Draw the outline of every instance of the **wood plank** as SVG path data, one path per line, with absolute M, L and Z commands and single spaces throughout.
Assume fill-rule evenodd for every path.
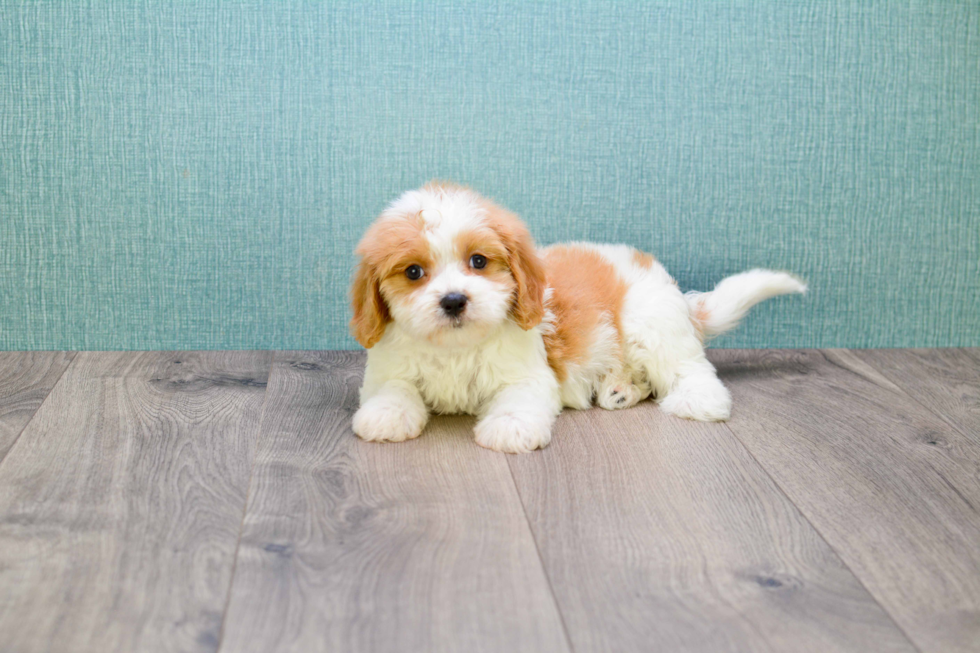
M 473 443 L 471 418 L 435 418 L 421 439 L 397 444 L 366 443 L 356 438 L 349 427 L 362 375 L 363 355 L 349 352 L 297 353 L 279 354 L 270 379 L 269 397 L 222 642 L 222 651 L 567 651 L 561 624 L 503 454 L 483 450 Z
M 920 649 L 927 652 L 977 651 L 980 633 L 980 447 L 921 406 L 865 362 L 847 351 L 715 351 L 709 354 L 734 395 L 734 412 L 728 425 Z
M 5 651 L 215 651 L 222 615 L 230 582 L 271 355 L 267 353 L 215 352 L 207 353 L 80 353 L 0 466 L 0 630 Z
M 694 423 L 667 416 L 648 401 L 624 412 L 567 411 L 560 417 L 552 444 L 541 453 L 508 458 L 575 651 L 794 651 L 915 651 L 904 635 L 723 424 Z
M 74 352 L 0 352 L 0 462 L 2 460 L 68 366 L 74 356 Z
M 886 349 L 854 351 L 854 354 L 877 369 L 926 408 L 937 414 L 974 441 L 980 443 L 980 349 Z

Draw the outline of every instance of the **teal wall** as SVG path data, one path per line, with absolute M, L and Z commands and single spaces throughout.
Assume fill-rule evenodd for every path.
M 355 240 L 373 217 L 397 194 L 434 176 L 468 183 L 523 215 L 542 244 L 571 239 L 630 243 L 655 253 L 686 288 L 705 289 L 727 274 L 760 265 L 797 271 L 812 284 L 807 298 L 782 298 L 762 307 L 720 346 L 901 346 L 980 345 L 980 10 L 979 2 L 611 1 L 415 2 L 16 2 L 0 0 L 0 349 L 348 348 L 346 291 Z

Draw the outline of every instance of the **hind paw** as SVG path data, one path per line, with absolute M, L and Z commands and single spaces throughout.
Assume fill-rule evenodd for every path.
M 612 382 L 604 382 L 601 387 L 597 397 L 597 402 L 599 406 L 607 410 L 613 410 L 632 407 L 638 403 L 643 397 L 643 391 L 636 385 L 627 381 Z
M 678 387 L 671 390 L 660 404 L 660 408 L 667 413 L 683 418 L 700 421 L 725 421 L 730 417 L 731 405 L 731 397 L 728 391 L 716 377 L 709 375 L 703 375 L 698 377 L 683 379 Z

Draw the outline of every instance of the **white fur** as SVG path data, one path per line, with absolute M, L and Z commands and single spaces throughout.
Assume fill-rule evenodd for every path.
M 786 273 L 760 269 L 756 269 L 734 275 L 723 280 L 710 293 L 690 292 L 685 295 L 693 308 L 703 308 L 709 317 L 704 323 L 705 335 L 710 337 L 735 328 L 751 307 L 767 299 L 780 295 L 792 293 L 805 293 L 807 288 L 800 280 Z
M 724 279 L 712 292 L 683 294 L 659 262 L 646 267 L 637 263 L 634 249 L 620 245 L 575 244 L 595 250 L 613 265 L 628 288 L 619 317 L 623 339 L 621 344 L 611 319 L 604 319 L 591 335 L 587 359 L 568 366 L 566 379 L 560 384 L 549 364 L 542 335 L 554 328 L 554 315 L 548 310 L 541 324 L 525 332 L 509 317 L 513 291 L 478 275 L 464 273 L 467 264 L 452 247 L 457 233 L 480 225 L 486 214 L 474 193 L 462 189 L 443 193 L 426 189 L 405 193 L 382 215 L 381 220 L 421 214 L 435 267 L 425 288 L 408 298 L 386 297 L 393 320 L 369 353 L 359 409 L 353 419 L 354 432 L 366 440 L 401 441 L 419 436 L 430 412 L 475 414 L 480 418 L 474 432 L 478 445 L 516 454 L 548 445 L 551 428 L 562 406 L 586 409 L 594 400 L 605 409 L 625 408 L 653 395 L 666 413 L 697 420 L 725 420 L 730 415 L 731 399 L 705 355 L 702 339 L 734 327 L 752 305 L 775 295 L 806 290 L 804 284 L 784 273 L 756 270 Z M 460 320 L 446 317 L 438 302 L 448 292 L 464 292 L 470 299 Z M 546 309 L 552 292 L 545 291 Z
M 353 426 L 356 433 L 366 440 L 373 441 L 401 441 L 418 437 L 421 433 L 428 419 L 428 410 L 413 383 L 393 378 L 382 385 L 375 394 L 362 400 L 362 408 L 354 415 Z
M 404 418 L 408 404 L 423 406 L 436 413 L 466 413 L 481 416 L 476 431 L 477 442 L 483 446 L 512 453 L 526 452 L 547 445 L 551 437 L 551 426 L 561 409 L 558 382 L 549 366 L 539 328 L 525 331 L 506 319 L 486 337 L 471 346 L 447 347 L 433 344 L 415 337 L 400 326 L 397 320 L 389 326 L 380 342 L 368 351 L 368 361 L 361 393 L 361 407 L 354 419 L 354 431 L 364 439 L 397 441 L 417 436 L 424 421 L 415 416 Z M 369 423 L 411 423 L 410 427 L 391 429 L 391 437 L 373 437 L 374 431 L 362 432 L 361 427 L 374 413 L 385 413 Z M 411 402 L 403 399 L 393 402 L 387 398 L 394 394 L 393 387 L 400 393 L 407 386 L 414 392 Z

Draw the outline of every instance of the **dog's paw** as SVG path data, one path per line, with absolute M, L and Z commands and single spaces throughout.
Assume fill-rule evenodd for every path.
M 398 442 L 419 437 L 427 420 L 427 413 L 418 406 L 400 398 L 378 396 L 370 399 L 355 413 L 352 424 L 354 432 L 361 438 L 368 441 L 381 441 Z
M 601 385 L 597 397 L 597 403 L 602 409 L 613 410 L 632 407 L 642 400 L 644 393 L 640 387 L 627 380 L 615 379 L 610 375 Z
M 515 413 L 489 414 L 477 423 L 475 430 L 476 443 L 486 448 L 507 453 L 525 453 L 547 446 L 551 439 L 551 421 L 538 415 Z
M 731 396 L 727 389 L 715 377 L 694 382 L 683 382 L 676 388 L 669 392 L 660 404 L 660 408 L 666 412 L 678 417 L 700 421 L 724 421 L 730 417 L 731 407 Z

